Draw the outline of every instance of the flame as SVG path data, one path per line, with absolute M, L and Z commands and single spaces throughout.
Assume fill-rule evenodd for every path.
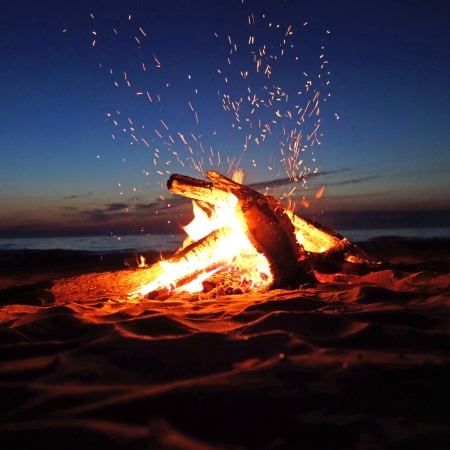
M 141 288 L 137 293 L 144 295 L 165 288 L 170 292 L 176 291 L 199 292 L 205 289 L 202 282 L 217 272 L 223 272 L 227 271 L 241 276 L 240 286 L 245 290 L 254 289 L 263 290 L 273 284 L 273 276 L 268 262 L 265 256 L 257 252 L 246 235 L 243 227 L 234 212 L 238 200 L 231 192 L 226 200 L 219 201 L 212 207 L 200 202 L 193 201 L 194 220 L 183 228 L 188 235 L 181 250 L 186 249 L 193 241 L 197 244 L 195 251 L 189 252 L 179 260 L 159 261 L 163 272 L 157 279 Z M 191 274 L 196 274 L 195 278 L 179 286 L 181 278 L 185 280 Z M 204 246 L 198 242 L 205 238 Z
M 243 181 L 245 173 L 242 168 L 239 168 L 234 171 L 232 176 L 232 180 L 240 184 L 243 184 Z

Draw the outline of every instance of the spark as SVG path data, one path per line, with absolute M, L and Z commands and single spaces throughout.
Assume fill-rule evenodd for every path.
M 157 58 L 153 52 L 152 53 L 152 54 L 156 63 L 157 63 L 157 67 L 156 65 L 157 68 L 161 67 L 161 63 L 160 62 Z
M 186 140 L 182 134 L 178 132 L 178 134 L 180 137 L 180 138 L 185 145 L 186 145 L 188 144 Z
M 315 198 L 317 199 L 321 198 L 323 194 L 325 187 L 326 186 L 321 186 L 317 192 L 316 191 Z
M 311 117 L 311 116 L 318 107 L 319 101 L 317 100 L 315 105 L 312 111 L 310 112 L 309 117 Z

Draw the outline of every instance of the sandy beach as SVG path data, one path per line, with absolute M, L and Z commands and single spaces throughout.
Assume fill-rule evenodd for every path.
M 274 290 L 261 294 L 228 295 L 213 299 L 198 297 L 188 302 L 174 297 L 162 302 L 127 295 L 151 277 L 151 271 L 138 267 L 138 255 L 56 251 L 4 251 L 0 256 L 0 447 L 7 449 L 186 449 L 442 449 L 450 448 L 449 388 L 450 368 L 450 239 L 422 239 L 380 238 L 358 244 L 379 263 L 363 276 L 351 272 L 317 275 L 322 282 L 292 290 Z M 161 258 L 156 252 L 145 255 L 149 264 Z

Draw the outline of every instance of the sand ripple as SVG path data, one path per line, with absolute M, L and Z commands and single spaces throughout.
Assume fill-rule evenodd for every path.
M 125 292 L 143 273 L 130 271 L 117 283 L 120 271 L 113 276 L 94 274 L 60 280 L 44 287 L 39 283 L 3 291 L 0 312 L 0 437 L 3 448 L 54 448 L 54 442 L 64 449 L 94 448 L 123 449 L 201 449 L 235 448 L 262 449 L 441 448 L 439 442 L 450 441 L 449 389 L 450 371 L 450 278 L 447 273 L 402 271 L 388 268 L 362 277 L 341 276 L 339 281 L 293 291 L 276 290 L 262 294 L 228 296 L 212 300 L 180 301 L 174 298 L 162 303 L 135 297 L 127 303 Z M 106 279 L 112 284 L 99 287 Z

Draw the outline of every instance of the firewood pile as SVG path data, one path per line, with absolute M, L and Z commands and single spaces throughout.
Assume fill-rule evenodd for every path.
M 234 209 L 234 213 L 248 239 L 258 254 L 264 255 L 270 267 L 270 274 L 261 274 L 262 278 L 271 276 L 271 282 L 264 290 L 276 288 L 296 288 L 302 285 L 314 283 L 318 281 L 314 274 L 318 270 L 324 272 L 338 272 L 345 264 L 360 268 L 368 262 L 368 257 L 360 250 L 346 239 L 328 228 L 290 212 L 271 195 L 264 195 L 213 171 L 209 171 L 204 175 L 211 181 L 205 181 L 178 174 L 172 175 L 167 183 L 169 192 L 212 205 L 230 202 L 230 197 L 237 199 Z M 229 261 L 214 261 L 199 270 L 188 271 L 176 279 L 174 285 L 178 287 L 188 284 L 204 273 L 211 273 L 211 276 L 203 280 L 203 295 L 210 297 L 247 292 L 251 289 L 252 283 L 241 275 L 242 262 L 237 255 L 231 267 Z M 173 264 L 192 261 L 192 259 L 204 257 L 205 253 L 213 254 L 218 243 L 223 236 L 227 236 L 233 231 L 226 225 L 211 232 L 202 238 L 187 244 L 175 253 L 168 263 Z M 170 294 L 170 286 L 156 288 L 146 294 L 146 298 L 167 298 Z

